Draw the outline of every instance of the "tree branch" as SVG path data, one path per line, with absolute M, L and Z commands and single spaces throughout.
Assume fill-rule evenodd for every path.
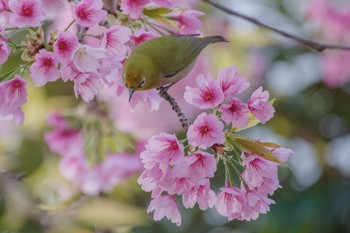
M 189 123 L 187 118 L 181 110 L 174 98 L 167 93 L 168 88 L 166 87 L 162 87 L 160 88 L 159 89 L 159 95 L 163 98 L 168 102 L 169 102 L 173 110 L 177 113 L 179 121 L 182 123 L 182 128 L 186 131 L 187 131 L 190 124 Z
M 329 44 L 324 43 L 307 39 L 292 34 L 273 27 L 266 24 L 250 16 L 245 15 L 241 13 L 227 7 L 221 4 L 213 2 L 212 0 L 201 0 L 204 2 L 215 7 L 216 8 L 230 15 L 232 15 L 243 19 L 261 27 L 268 29 L 281 35 L 285 37 L 295 41 L 319 52 L 321 52 L 328 49 L 339 50 L 350 50 L 350 47 L 348 46 Z

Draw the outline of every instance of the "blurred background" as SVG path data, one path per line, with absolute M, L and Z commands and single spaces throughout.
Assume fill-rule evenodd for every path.
M 28 102 L 24 105 L 25 125 L 17 127 L 8 122 L 0 121 L 0 168 L 15 174 L 26 174 L 22 182 L 4 173 L 0 176 L 0 232 L 49 233 L 68 232 L 82 233 L 97 232 L 120 232 L 151 233 L 176 232 L 207 233 L 267 233 L 350 232 L 350 97 L 350 52 L 328 50 L 318 53 L 295 42 L 227 14 L 199 1 L 198 8 L 206 14 L 201 17 L 204 35 L 222 34 L 230 43 L 212 46 L 203 52 L 192 73 L 191 77 L 205 70 L 215 77 L 219 70 L 235 64 L 241 74 L 251 81 L 251 91 L 262 85 L 270 92 L 270 97 L 275 99 L 276 115 L 268 124 L 255 127 L 244 133 L 250 137 L 275 142 L 294 151 L 288 162 L 290 168 L 280 168 L 280 180 L 283 188 L 276 191 L 272 198 L 276 201 L 268 214 L 262 215 L 255 221 L 245 222 L 234 221 L 228 222 L 213 209 L 202 212 L 198 207 L 188 210 L 181 208 L 182 224 L 180 228 L 166 220 L 156 222 L 145 212 L 150 200 L 150 194 L 142 191 L 137 183 L 137 174 L 121 183 L 109 193 L 97 196 L 82 195 L 76 185 L 63 177 L 59 170 L 60 157 L 50 151 L 44 140 L 44 133 L 51 129 L 46 122 L 47 116 L 53 111 L 59 112 L 80 105 L 80 100 L 75 99 L 72 84 L 59 81 L 38 89 L 28 84 Z M 332 0 L 238 0 L 234 1 L 218 1 L 230 8 L 254 17 L 272 26 L 306 38 L 336 44 L 350 45 L 350 1 Z M 118 104 L 123 114 L 117 112 L 115 120 L 124 132 L 132 133 L 140 142 L 156 132 L 163 131 L 170 133 L 180 131 L 180 125 L 167 103 L 162 103 L 159 111 L 148 113 L 142 105 L 132 112 L 125 102 Z M 183 102 L 184 86 L 193 84 L 193 78 L 188 78 L 172 90 L 186 114 L 193 117 L 196 113 Z M 1 73 L 19 64 L 20 54 L 0 69 Z M 217 185 L 212 188 L 218 190 L 222 185 L 223 175 L 218 171 Z M 170 121 L 154 124 L 165 117 Z

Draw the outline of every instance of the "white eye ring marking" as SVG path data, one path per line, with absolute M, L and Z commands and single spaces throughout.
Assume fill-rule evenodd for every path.
M 146 77 L 143 77 L 142 81 L 140 85 L 141 88 L 145 86 L 146 82 Z

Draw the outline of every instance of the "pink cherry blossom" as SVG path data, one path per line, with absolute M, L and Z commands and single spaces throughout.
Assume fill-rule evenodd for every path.
M 277 157 L 279 161 L 284 162 L 286 162 L 288 159 L 290 155 L 294 153 L 293 151 L 287 148 L 279 147 L 278 148 L 274 148 L 270 149 L 273 154 Z
M 184 95 L 185 100 L 189 103 L 201 109 L 213 108 L 222 103 L 224 99 L 224 95 L 221 89 L 212 78 L 207 78 L 203 75 L 199 75 L 196 79 L 196 83 L 198 87 L 194 88 L 188 86 L 186 87 L 186 91 Z
M 321 59 L 321 72 L 322 78 L 326 86 L 331 88 L 335 88 L 340 87 L 347 83 L 350 79 L 350 68 L 347 64 L 348 59 L 350 59 L 350 52 L 348 51 L 331 51 L 333 52 L 328 52 L 322 55 L 320 59 Z
M 181 160 L 184 156 L 184 147 L 177 139 L 174 135 L 163 133 L 158 134 L 160 135 L 156 135 L 149 139 L 148 143 L 146 145 L 146 151 L 141 152 L 140 156 L 144 164 L 146 169 L 153 167 L 155 163 L 162 163 L 172 165 L 174 165 Z
M 122 1 L 121 2 L 121 8 L 124 14 L 129 15 L 131 18 L 136 19 L 140 18 L 142 15 L 143 10 L 144 6 L 150 2 L 150 0 L 124 0 Z
M 181 225 L 181 217 L 177 204 L 177 202 L 173 196 L 167 195 L 162 195 L 152 200 L 147 210 L 148 213 L 154 211 L 154 221 L 158 221 L 165 217 L 169 219 L 172 223 L 176 223 L 177 227 Z
M 183 204 L 185 208 L 193 208 L 196 202 L 197 203 L 198 203 L 200 209 L 204 211 L 205 210 L 214 206 L 216 200 L 216 196 L 214 191 L 210 189 L 210 184 L 209 179 L 205 179 L 199 183 L 194 183 L 194 184 L 188 191 L 183 194 L 182 198 Z
M 53 128 L 60 129 L 64 129 L 68 128 L 68 123 L 65 118 L 64 116 L 57 112 L 52 112 L 47 118 L 47 123 Z
M 198 151 L 186 157 L 187 162 L 189 166 L 189 178 L 193 181 L 198 181 L 205 180 L 203 179 L 210 177 L 208 178 L 213 177 L 215 172 L 217 168 L 216 160 L 214 156 L 211 154 L 202 151 Z
M 84 147 L 84 142 L 82 137 L 79 131 L 75 129 L 69 128 L 58 128 L 46 133 L 44 137 L 47 145 L 48 145 L 51 151 L 58 154 L 62 156 L 66 156 L 72 154 L 79 153 L 77 152 L 83 151 Z
M 78 70 L 82 72 L 96 72 L 100 65 L 99 59 L 101 59 L 105 57 L 105 50 L 102 48 L 94 48 L 88 45 L 84 45 L 80 44 L 78 48 L 76 50 L 73 56 L 73 63 Z
M 266 214 L 264 213 L 266 213 L 270 210 L 269 205 L 274 204 L 275 202 L 267 197 L 267 196 L 260 193 L 256 191 L 246 191 L 248 192 L 244 192 L 246 203 L 239 219 L 240 220 L 244 220 L 248 221 L 257 219 L 260 213 Z
M 225 141 L 225 136 L 223 130 L 223 124 L 215 115 L 211 114 L 201 113 L 194 122 L 189 128 L 187 132 L 187 136 L 189 144 L 193 146 L 197 146 L 203 149 L 205 149 L 215 144 L 223 144 Z
M 10 120 L 14 120 L 15 124 L 19 125 L 23 123 L 24 119 L 24 114 L 20 107 L 27 102 L 27 97 L 26 82 L 19 76 L 15 75 L 13 79 L 0 83 L 0 119 Z
M 131 37 L 131 42 L 136 46 L 143 42 L 156 37 L 156 34 L 152 32 L 146 31 L 145 31 L 142 29 L 138 29 Z
M 121 26 L 113 26 L 109 28 L 103 33 L 102 32 L 101 45 L 102 47 L 106 48 L 107 51 L 110 51 L 116 54 L 125 56 L 126 52 L 126 48 L 125 43 L 129 41 L 131 36 L 131 29 L 127 27 Z
M 68 62 L 61 64 L 60 70 L 61 72 L 61 77 L 64 82 L 67 82 L 68 80 L 73 81 L 78 75 L 82 73 L 82 72 L 79 71 L 72 62 Z
M 344 38 L 345 39 L 349 37 L 349 33 L 347 29 L 350 25 L 350 15 L 349 17 L 350 10 L 350 6 L 346 1 L 342 4 L 333 4 L 333 2 L 329 0 L 313 0 L 308 4 L 309 10 L 309 14 L 314 22 L 321 26 L 324 35 L 330 39 L 338 38 L 340 39 Z
M 9 0 L 8 3 L 9 9 L 13 12 L 10 16 L 9 20 L 12 25 L 13 26 L 21 28 L 27 26 L 31 27 L 35 27 L 40 26 L 41 23 L 45 18 L 42 8 L 41 3 L 41 1 L 35 0 Z
M 183 11 L 175 18 L 178 20 L 179 26 L 179 33 L 182 34 L 189 34 L 198 33 L 199 29 L 203 26 L 202 25 L 201 21 L 197 18 L 204 15 L 204 13 L 200 11 L 192 10 L 185 10 L 187 11 Z
M 57 58 L 61 63 L 63 62 L 67 62 L 71 61 L 74 53 L 79 44 L 77 36 L 75 34 L 68 32 L 60 32 L 56 41 L 54 44 L 54 53 L 57 57 Z
M 188 189 L 191 185 L 189 184 L 191 183 L 189 179 L 188 180 L 189 172 L 189 168 L 185 160 L 181 160 L 183 161 L 173 166 L 169 166 L 169 165 L 165 168 L 164 169 L 164 165 L 160 165 L 160 169 L 164 170 L 163 171 L 163 175 L 159 181 L 158 184 L 158 188 L 162 191 L 172 195 L 176 194 L 181 195 L 188 190 Z M 153 192 L 152 195 L 153 197 Z
M 218 76 L 217 81 L 222 90 L 225 95 L 225 97 L 230 97 L 228 96 L 236 95 L 241 93 L 249 87 L 249 83 L 247 82 L 246 78 L 243 77 L 238 75 L 238 69 L 235 67 L 231 66 L 223 70 L 220 70 Z
M 266 179 L 270 179 L 267 184 L 274 184 L 275 186 L 269 191 L 270 193 L 279 187 L 277 168 L 277 163 L 267 160 L 259 156 L 250 153 L 246 153 L 243 157 L 242 165 L 245 166 L 245 170 L 241 173 L 242 177 L 248 186 L 252 189 L 261 189 L 266 183 Z
M 1 34 L 0 37 L 0 65 L 4 64 L 7 60 L 11 52 L 11 48 L 10 47 L 6 42 L 5 40 L 1 39 Z
M 221 117 L 228 125 L 232 123 L 233 126 L 238 129 L 242 129 L 243 128 L 248 124 L 249 120 L 249 115 L 248 117 L 249 110 L 246 104 L 242 103 L 241 100 L 233 97 L 231 97 L 228 103 L 220 106 L 219 110 L 222 114 Z
M 256 90 L 255 90 L 249 99 L 248 103 L 248 107 L 251 112 L 254 116 L 258 118 L 261 123 L 264 124 L 270 119 L 273 117 L 275 111 L 272 105 L 268 102 L 269 97 L 269 93 L 267 91 L 263 91 L 262 87 L 260 87 Z
M 108 154 L 102 163 L 100 167 L 102 180 L 102 186 L 101 184 L 102 191 L 107 193 L 111 191 L 116 186 L 120 184 L 130 177 L 130 176 L 134 175 L 140 171 L 142 167 L 142 165 L 138 156 L 129 154 Z
M 245 196 L 239 188 L 230 186 L 231 185 L 227 185 L 219 190 L 221 190 L 221 192 L 217 195 L 217 199 L 215 205 L 215 206 L 218 212 L 222 215 L 228 218 L 228 220 L 239 219 L 241 218 L 242 211 L 243 211 L 246 204 L 246 200 Z
M 141 189 L 147 192 L 150 192 L 158 188 L 158 184 L 161 179 L 162 178 L 164 173 L 163 172 L 158 166 L 155 166 L 150 169 L 147 169 L 142 172 L 137 181 L 141 186 Z
M 103 3 L 102 0 L 82 0 L 75 6 L 75 10 L 74 10 L 77 23 L 82 26 L 87 27 L 93 26 L 101 21 L 107 16 L 107 12 L 104 10 L 102 10 Z
M 89 72 L 90 73 L 82 73 L 75 77 L 74 82 L 74 91 L 76 98 L 80 95 L 85 102 L 87 102 L 91 101 L 94 97 L 94 96 L 98 94 L 99 90 L 102 86 L 101 81 L 100 83 L 101 77 L 97 73 L 93 73 Z
M 130 102 L 131 107 L 134 108 L 135 108 L 137 104 L 141 101 L 144 101 L 148 103 L 150 112 L 151 111 L 155 111 L 159 109 L 162 98 L 161 98 L 156 90 L 148 90 L 150 91 L 135 92 Z
M 35 56 L 35 62 L 30 68 L 30 75 L 32 79 L 34 82 L 35 86 L 42 86 L 49 82 L 55 81 L 60 77 L 60 73 L 58 69 L 58 62 L 57 58 L 53 52 L 50 52 L 44 49 L 41 49 Z
M 73 154 L 69 156 L 65 156 L 60 160 L 59 169 L 60 172 L 66 179 L 78 182 L 80 182 L 80 180 L 85 174 L 88 168 L 88 165 L 84 155 L 77 153 L 78 154 Z
M 91 168 L 88 168 L 84 173 L 80 173 L 76 178 L 76 182 L 79 186 L 81 190 L 84 194 L 92 196 L 96 196 L 101 193 L 103 184 L 104 183 L 100 166 L 95 166 Z

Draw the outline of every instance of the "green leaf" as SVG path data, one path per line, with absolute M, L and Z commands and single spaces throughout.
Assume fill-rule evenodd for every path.
M 240 136 L 235 136 L 234 139 L 236 143 L 237 144 L 244 149 L 253 153 L 267 160 L 275 162 L 282 164 L 282 162 L 269 150 L 265 148 L 264 144 L 248 138 Z
M 149 9 L 151 8 L 145 8 L 143 11 L 144 15 L 145 15 L 151 18 L 158 18 L 156 17 L 162 16 L 171 12 L 173 11 L 167 8 L 155 8 Z
M 159 22 L 164 23 L 172 27 L 176 27 L 175 21 L 168 18 L 165 15 L 173 11 L 169 10 L 171 9 L 163 8 L 158 8 L 146 9 L 146 7 L 143 11 L 144 15 L 145 15 Z

